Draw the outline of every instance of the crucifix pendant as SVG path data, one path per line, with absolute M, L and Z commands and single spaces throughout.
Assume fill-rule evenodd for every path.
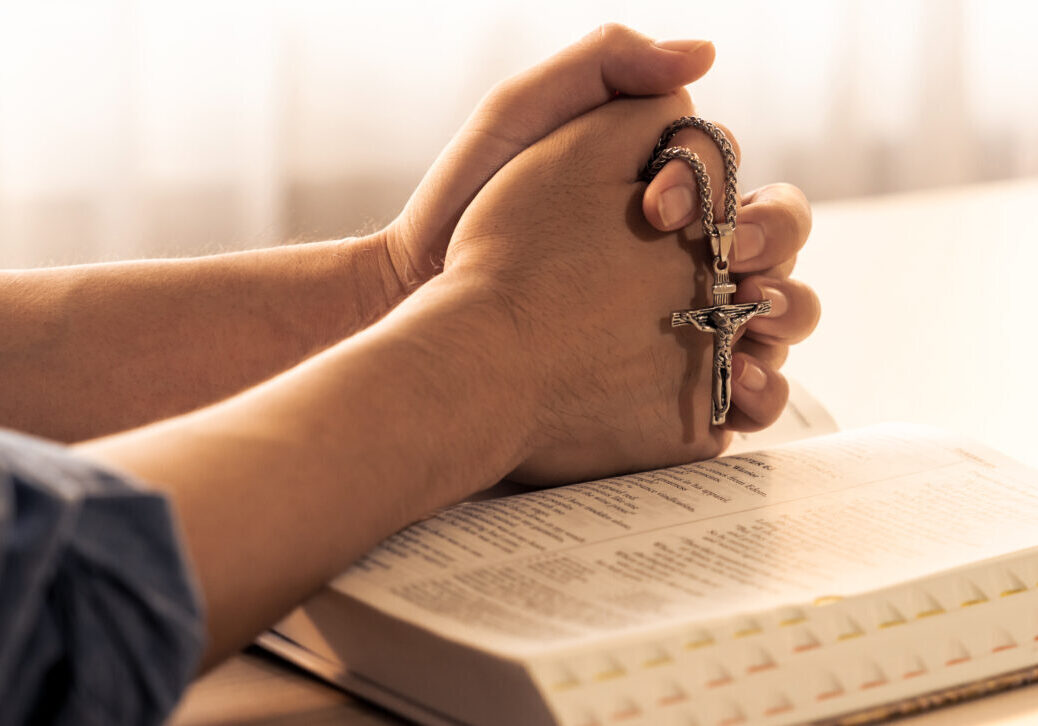
M 731 404 L 732 347 L 737 330 L 754 316 L 768 313 L 771 309 L 771 300 L 750 303 L 732 304 L 731 300 L 736 290 L 736 284 L 730 280 L 727 260 L 734 232 L 734 224 L 717 225 L 718 235 L 710 237 L 714 253 L 714 264 L 713 305 L 706 308 L 672 312 L 671 327 L 694 326 L 697 330 L 714 334 L 714 351 L 712 369 L 712 423 L 717 426 L 725 422 Z
M 770 312 L 772 301 L 736 304 L 731 303 L 737 285 L 730 279 L 728 259 L 732 244 L 738 208 L 737 179 L 737 156 L 731 143 L 719 127 L 699 117 L 684 116 L 669 125 L 661 135 L 641 175 L 643 181 L 650 182 L 669 161 L 680 158 L 690 167 L 696 179 L 702 211 L 702 228 L 712 247 L 714 280 L 712 306 L 696 310 L 674 311 L 671 316 L 671 327 L 691 326 L 714 335 L 714 352 L 712 370 L 712 424 L 719 425 L 725 423 L 731 402 L 732 347 L 737 330 L 752 317 Z M 724 224 L 715 224 L 710 180 L 706 168 L 696 154 L 686 147 L 669 145 L 676 134 L 686 128 L 695 128 L 709 135 L 721 153 L 724 170 Z

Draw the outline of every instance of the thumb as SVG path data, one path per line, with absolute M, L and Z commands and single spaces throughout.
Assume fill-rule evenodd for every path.
M 695 81 L 708 71 L 716 57 L 712 42 L 701 40 L 676 40 L 656 42 L 620 24 L 604 25 L 545 61 L 502 83 L 489 95 L 471 121 L 493 124 L 499 133 L 521 147 L 528 146 L 573 119 L 607 102 L 619 94 L 635 96 L 667 93 Z
M 629 95 L 650 95 L 666 93 L 699 79 L 709 70 L 715 59 L 715 47 L 710 41 L 685 39 L 650 42 L 627 28 L 622 29 L 634 37 L 626 59 L 611 55 L 603 58 L 602 67 L 603 83 L 621 93 Z M 613 32 L 602 29 L 602 34 Z
M 703 76 L 714 61 L 715 50 L 711 42 L 688 40 L 655 43 L 649 38 L 619 24 L 604 25 L 543 62 L 495 86 L 429 170 L 395 226 L 405 232 L 390 235 L 399 242 L 389 245 L 395 266 L 409 289 L 434 274 L 443 258 L 452 230 L 460 215 L 485 182 L 518 153 L 570 121 L 612 100 L 617 95 L 652 95 L 670 92 Z

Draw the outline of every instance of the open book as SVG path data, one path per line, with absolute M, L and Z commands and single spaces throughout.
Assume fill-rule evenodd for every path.
M 928 429 L 897 425 L 826 435 L 685 466 L 456 505 L 389 538 L 263 638 L 263 644 L 323 676 L 421 723 L 507 726 L 677 724 L 720 726 L 814 722 L 859 723 L 1038 678 L 1038 474 L 983 447 Z M 831 426 L 821 410 L 802 396 L 794 398 L 792 430 Z

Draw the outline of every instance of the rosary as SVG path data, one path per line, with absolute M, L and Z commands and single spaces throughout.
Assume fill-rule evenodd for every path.
M 676 311 L 671 314 L 671 327 L 693 326 L 700 331 L 714 335 L 714 351 L 712 371 L 712 423 L 719 426 L 725 422 L 731 403 L 732 347 L 736 331 L 752 317 L 770 312 L 771 300 L 737 304 L 730 302 L 737 288 L 730 277 L 728 257 L 731 249 L 736 224 L 737 200 L 736 158 L 731 143 L 718 127 L 703 119 L 686 115 L 665 128 L 640 176 L 645 182 L 651 181 L 667 162 L 676 158 L 684 160 L 690 167 L 696 179 L 702 210 L 702 224 L 705 237 L 709 240 L 713 257 L 713 305 L 706 308 Z M 725 179 L 724 196 L 725 223 L 715 225 L 710 182 L 705 166 L 696 154 L 687 148 L 667 145 L 680 130 L 689 127 L 706 132 L 718 147 L 723 159 Z

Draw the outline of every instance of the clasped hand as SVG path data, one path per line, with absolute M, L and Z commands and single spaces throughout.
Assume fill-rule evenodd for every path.
M 711 339 L 707 334 L 669 329 L 669 311 L 705 304 L 708 284 L 694 178 L 682 162 L 670 162 L 647 188 L 636 178 L 660 132 L 675 118 L 695 112 L 683 85 L 703 74 L 713 60 L 712 45 L 680 42 L 658 46 L 623 27 L 604 27 L 549 61 L 495 88 L 430 171 L 399 219 L 386 232 L 399 285 L 412 288 L 443 269 L 441 283 L 486 290 L 482 315 L 501 319 L 486 347 L 514 359 L 516 406 L 509 414 L 525 419 L 523 462 L 512 477 L 542 484 L 709 458 L 723 451 L 733 431 L 756 431 L 778 418 L 789 390 L 779 371 L 790 345 L 809 335 L 819 316 L 819 301 L 809 287 L 788 277 L 810 229 L 810 210 L 800 190 L 785 184 L 763 187 L 742 197 L 731 267 L 740 283 L 736 302 L 772 299 L 773 313 L 750 322 L 735 347 L 733 409 L 724 428 L 710 426 Z M 715 209 L 719 210 L 723 175 L 720 157 L 712 142 L 700 132 L 686 129 L 671 143 L 690 147 L 703 159 L 714 181 Z

